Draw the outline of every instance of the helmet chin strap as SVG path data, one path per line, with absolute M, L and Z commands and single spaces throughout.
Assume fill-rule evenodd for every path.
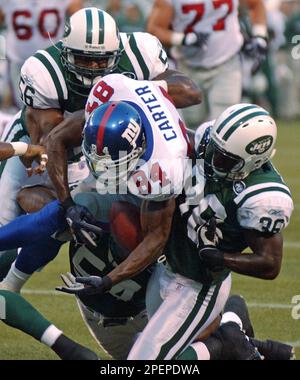
M 269 160 L 273 159 L 273 157 L 274 157 L 276 153 L 276 149 L 274 148 L 270 156 Z

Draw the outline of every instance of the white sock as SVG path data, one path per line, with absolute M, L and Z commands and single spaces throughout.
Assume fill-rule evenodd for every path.
M 210 360 L 210 354 L 208 350 L 206 345 L 202 342 L 198 342 L 191 344 L 190 347 L 193 348 L 197 355 L 197 359 L 200 360 Z
M 52 347 L 56 341 L 63 333 L 63 332 L 53 325 L 50 325 L 46 330 L 42 336 L 40 340 L 41 342 L 50 347 Z
M 236 313 L 232 312 L 225 312 L 223 315 L 220 323 L 221 325 L 228 322 L 233 322 L 239 325 L 240 329 L 243 330 L 243 326 L 242 322 L 240 318 Z
M 31 276 L 30 274 L 27 274 L 18 270 L 15 266 L 15 262 L 14 262 L 11 267 L 7 275 L 0 284 L 0 288 L 7 290 L 11 290 L 10 291 L 19 293 L 21 289 L 23 286 Z

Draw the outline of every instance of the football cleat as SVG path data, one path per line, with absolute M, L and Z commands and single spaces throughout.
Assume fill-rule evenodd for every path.
M 228 322 L 221 325 L 213 335 L 221 341 L 222 347 L 222 351 L 220 357 L 221 360 L 262 360 L 261 355 L 251 341 L 247 338 L 245 334 L 236 323 L 232 322 Z
M 224 308 L 224 313 L 227 312 L 232 312 L 238 315 L 238 316 L 241 320 L 243 325 L 243 330 L 248 337 L 254 337 L 254 330 L 250 320 L 248 309 L 248 308 L 245 301 L 243 297 L 239 295 L 233 295 L 228 298 L 228 299 Z
M 57 340 L 52 347 L 53 351 L 63 360 L 100 360 L 98 356 L 94 352 L 70 339 L 64 335 L 61 335 Z
M 263 355 L 265 360 L 294 360 L 296 359 L 295 354 L 295 348 L 290 345 L 276 341 L 271 340 L 261 341 L 256 339 L 250 338 L 250 340 L 257 348 L 259 352 Z

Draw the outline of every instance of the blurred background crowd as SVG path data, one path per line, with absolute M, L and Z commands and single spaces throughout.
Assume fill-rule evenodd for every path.
M 257 103 L 269 109 L 274 117 L 281 119 L 299 119 L 300 112 L 300 0 L 264 0 L 267 12 L 269 42 L 268 57 L 257 71 L 251 72 L 251 63 L 243 58 L 243 100 Z M 1 111 L 13 113 L 22 106 L 16 94 L 18 83 L 19 70 L 26 58 L 30 56 L 36 50 L 50 45 L 49 36 L 40 41 L 42 46 L 29 46 L 21 53 L 15 54 L 14 43 L 9 38 L 10 21 L 9 8 L 9 1 L 0 1 L 0 16 L 1 34 L 5 39 L 1 39 L 0 82 L 0 91 Z M 154 0 L 69 0 L 64 10 L 64 16 L 67 17 L 81 7 L 94 6 L 105 10 L 115 18 L 121 32 L 130 32 L 147 31 L 148 23 Z M 19 39 L 26 39 L 30 34 L 30 29 L 27 25 L 28 15 L 23 14 L 12 20 L 13 27 Z M 52 40 L 58 40 L 63 32 L 63 28 L 55 27 L 53 23 L 56 18 L 50 19 L 44 24 L 39 24 L 42 33 L 46 32 L 48 22 Z M 242 29 L 246 30 L 247 18 L 247 12 L 240 10 L 240 20 Z M 178 67 L 176 57 L 171 57 L 172 51 L 167 49 L 170 56 L 171 62 L 174 67 Z M 48 19 L 39 17 L 39 23 Z

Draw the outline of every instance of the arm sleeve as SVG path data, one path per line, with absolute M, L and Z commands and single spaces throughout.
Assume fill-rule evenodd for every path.
M 139 78 L 142 79 L 147 79 L 151 80 L 153 79 L 167 70 L 169 66 L 168 62 L 168 58 L 166 53 L 161 43 L 158 38 L 148 33 L 136 32 L 135 37 L 137 47 L 145 62 L 149 71 L 149 78 Z
M 294 206 L 291 197 L 287 194 L 275 191 L 275 192 L 262 193 L 252 197 L 245 201 L 241 207 L 237 210 L 237 218 L 240 226 L 246 229 L 253 229 L 261 232 L 265 232 L 273 234 L 278 233 L 288 226 Z
M 49 72 L 41 61 L 33 56 L 26 60 L 21 70 L 21 76 L 20 85 L 21 97 L 24 104 L 38 109 L 61 108 L 58 94 L 59 88 L 63 93 L 62 84 L 60 83 L 55 83 Z

